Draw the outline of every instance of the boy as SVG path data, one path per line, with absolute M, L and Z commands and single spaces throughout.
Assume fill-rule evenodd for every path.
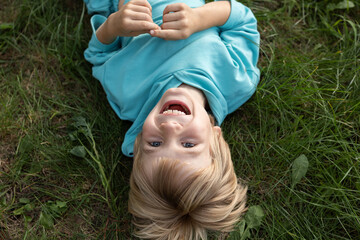
M 91 20 L 94 33 L 85 54 L 86 59 L 93 64 L 93 74 L 102 84 L 112 107 L 121 119 L 133 121 L 131 128 L 127 131 L 122 148 L 124 155 L 134 156 L 134 165 L 130 183 L 129 211 L 135 216 L 133 222 L 137 229 L 136 236 L 149 239 L 206 239 L 206 230 L 230 231 L 245 209 L 246 188 L 237 183 L 228 147 L 223 138 L 219 126 L 227 114 L 233 112 L 252 95 L 259 80 L 259 71 L 257 67 L 259 35 L 257 31 L 256 20 L 250 10 L 236 1 L 224 1 L 205 4 L 200 0 L 170 0 L 134 0 L 117 3 L 116 1 L 87 0 L 86 4 L 90 13 L 98 12 L 103 15 L 94 15 Z M 208 116 L 209 111 L 215 119 Z

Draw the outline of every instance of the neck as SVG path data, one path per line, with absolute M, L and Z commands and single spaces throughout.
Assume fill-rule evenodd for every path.
M 207 103 L 207 100 L 203 92 L 200 90 L 191 86 L 184 84 L 183 84 L 178 87 L 181 88 L 186 89 L 191 95 L 192 96 L 193 96 L 195 100 L 199 103 L 205 108 Z

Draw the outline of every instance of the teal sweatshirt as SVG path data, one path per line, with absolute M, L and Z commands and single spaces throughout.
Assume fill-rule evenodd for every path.
M 112 108 L 121 119 L 133 121 L 132 125 L 126 134 L 122 147 L 123 154 L 132 158 L 135 138 L 141 132 L 144 121 L 166 90 L 177 87 L 184 83 L 202 90 L 206 97 L 217 124 L 220 125 L 228 114 L 234 111 L 250 98 L 254 92 L 259 81 L 259 70 L 256 66 L 259 53 L 259 34 L 257 30 L 257 22 L 251 10 L 235 0 L 231 0 L 231 13 L 226 23 L 219 27 L 213 27 L 194 34 L 185 40 L 168 41 L 145 34 L 134 37 L 119 37 L 112 43 L 108 45 L 102 44 L 96 37 L 95 32 L 100 25 L 105 22 L 107 16 L 117 10 L 118 0 L 84 0 L 90 14 L 94 14 L 91 19 L 93 34 L 85 53 L 85 57 L 93 66 L 93 76 L 100 81 L 107 95 L 108 100 Z M 153 20 L 157 25 L 162 25 L 162 13 L 165 7 L 171 3 L 182 2 L 193 8 L 202 6 L 205 2 L 201 0 L 148 0 L 152 7 Z

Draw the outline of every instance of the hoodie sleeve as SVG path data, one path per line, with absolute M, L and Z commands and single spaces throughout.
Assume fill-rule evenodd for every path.
M 84 2 L 86 5 L 88 12 L 88 14 L 92 15 L 97 14 L 107 17 L 113 12 L 117 11 L 118 0 L 84 0 Z
M 109 44 L 104 44 L 99 41 L 96 36 L 96 30 L 105 22 L 107 18 L 101 15 L 94 15 L 91 19 L 91 25 L 93 33 L 87 49 L 85 50 L 84 55 L 85 59 L 93 65 L 93 76 L 102 82 L 103 78 L 104 68 L 103 64 L 121 49 L 121 44 L 120 37 L 117 37 L 113 43 Z
M 220 37 L 225 45 L 232 59 L 234 67 L 237 68 L 239 73 L 242 73 L 237 77 L 241 78 L 241 82 L 239 92 L 241 91 L 242 99 L 237 99 L 237 96 L 232 96 L 229 102 L 229 113 L 235 111 L 239 105 L 239 101 L 243 102 L 250 98 L 255 91 L 260 77 L 260 72 L 256 65 L 258 61 L 260 36 L 257 27 L 257 21 L 254 15 L 249 8 L 240 3 L 235 0 L 230 0 L 231 8 L 230 16 L 224 25 L 220 26 Z M 243 91 L 245 87 L 246 91 Z

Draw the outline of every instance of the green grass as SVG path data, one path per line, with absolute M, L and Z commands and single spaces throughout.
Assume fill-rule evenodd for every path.
M 249 186 L 248 203 L 265 215 L 257 214 L 256 225 L 249 214 L 227 239 L 239 239 L 244 228 L 251 239 L 360 239 L 360 27 L 359 23 L 360 1 L 352 1 L 356 7 L 338 9 L 340 1 L 289 1 L 243 1 L 254 10 L 262 37 L 260 64 L 262 78 L 256 93 L 246 104 L 226 119 L 222 129 L 230 145 L 237 173 Z M 132 160 L 121 155 L 121 142 L 130 123 L 119 120 L 111 109 L 99 83 L 91 77 L 91 66 L 83 59 L 83 52 L 91 35 L 88 16 L 81 1 L 29 0 L 0 0 L 0 239 L 131 239 L 131 217 L 127 212 L 127 192 Z M 292 178 L 294 162 L 302 153 L 310 164 L 305 175 L 295 186 Z

